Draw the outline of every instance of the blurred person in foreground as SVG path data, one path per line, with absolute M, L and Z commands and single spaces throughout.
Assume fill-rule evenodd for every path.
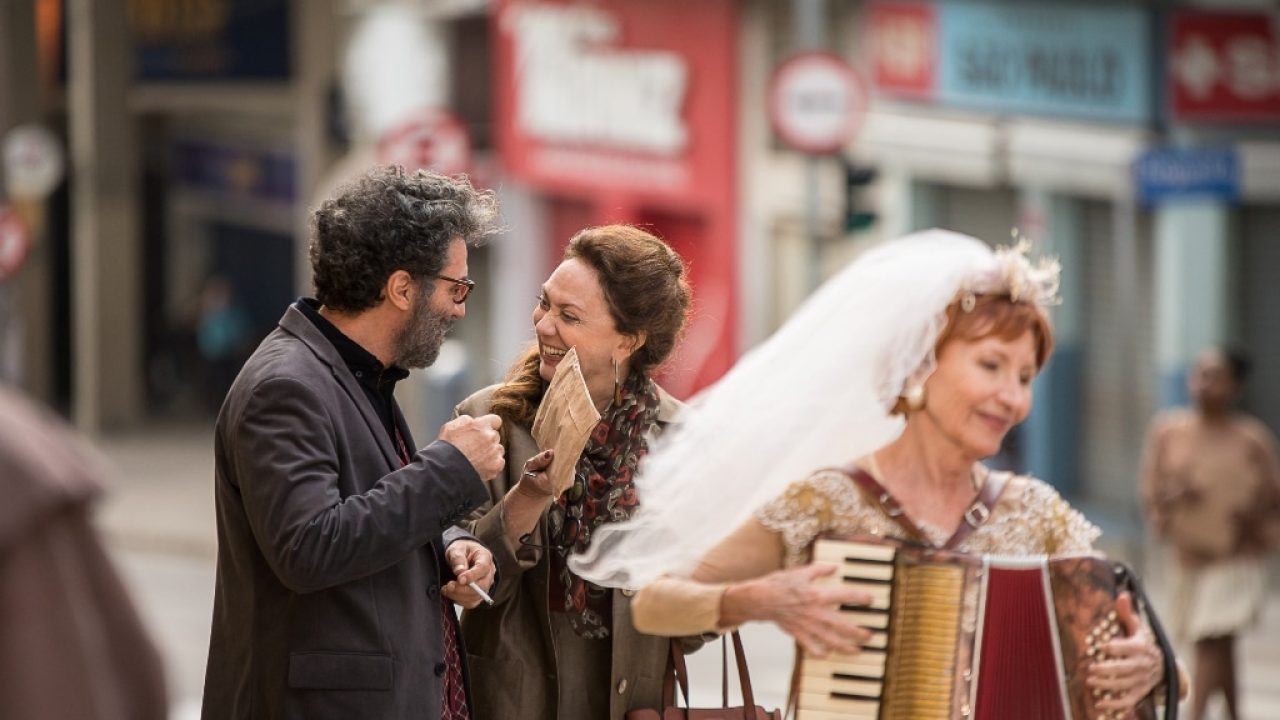
M 855 589 L 814 584 L 836 568 L 828 563 L 805 564 L 806 551 L 821 533 L 871 534 L 968 552 L 1019 556 L 1089 552 L 1100 531 L 1039 479 L 989 469 L 982 464 L 1031 410 L 1031 384 L 1051 353 L 1054 338 L 1043 305 L 1056 301 L 1058 264 L 1031 265 L 1020 248 L 995 251 L 969 236 L 934 229 L 884 244 L 866 253 L 826 284 L 771 338 L 692 404 L 681 429 L 654 450 L 638 484 L 642 503 L 651 511 L 597 541 L 599 553 L 579 559 L 578 572 L 599 582 L 643 586 L 633 603 L 636 626 L 643 632 L 680 635 L 726 630 L 754 620 L 774 622 L 814 656 L 859 652 L 871 633 L 839 615 L 840 604 L 865 604 L 870 599 Z M 1126 594 L 1117 607 L 1126 634 L 1103 643 L 1109 659 L 1092 664 L 1088 684 L 1110 695 L 1099 707 L 1112 711 L 1132 707 L 1159 684 L 1164 656 Z M 878 485 L 873 494 L 840 469 L 852 463 Z M 969 511 L 981 499 L 990 515 Z M 889 515 L 894 504 L 911 523 Z
M 481 390 L 458 406 L 458 413 L 495 413 L 502 417 L 507 470 L 490 484 L 493 503 L 477 513 L 471 530 L 493 550 L 503 580 L 492 607 L 481 606 L 463 613 L 463 628 L 477 692 L 476 718 L 484 720 L 524 717 L 564 720 L 620 720 L 629 709 L 661 706 L 661 680 L 668 656 L 668 639 L 639 634 L 631 623 L 630 595 L 588 583 L 569 570 L 565 561 L 588 547 L 599 528 L 625 522 L 638 506 L 632 480 L 654 437 L 675 420 L 681 405 L 656 384 L 651 374 L 670 354 L 689 314 L 690 292 L 682 259 L 659 238 L 632 226 L 612 225 L 584 229 L 569 242 L 563 260 L 543 285 L 532 314 L 536 343 L 514 366 L 504 383 Z M 533 421 L 558 364 L 574 347 L 590 398 L 601 416 L 575 463 L 572 486 L 557 496 L 546 473 L 554 451 L 540 450 L 530 432 Z
M 1201 352 L 1187 381 L 1193 407 L 1165 411 L 1151 422 L 1145 449 L 1141 485 L 1143 505 L 1158 537 L 1173 546 L 1176 573 L 1171 619 L 1174 635 L 1183 642 L 1194 642 L 1192 720 L 1203 719 L 1209 698 L 1221 691 L 1231 718 L 1239 718 L 1234 638 L 1256 622 L 1264 604 L 1265 584 L 1264 556 L 1280 539 L 1280 467 L 1275 436 L 1261 421 L 1235 408 L 1251 364 L 1242 353 L 1214 347 Z
M 162 720 L 168 713 L 162 663 L 92 525 L 91 506 L 101 493 L 104 473 L 100 458 L 58 421 L 16 394 L 0 387 L 0 536 L 0 717 L 28 720 Z
M 497 417 L 460 417 L 443 426 L 436 441 L 417 451 L 392 391 L 411 369 L 431 365 L 452 323 L 464 316 L 468 291 L 467 245 L 489 233 L 497 208 L 491 192 L 476 191 L 465 179 L 379 167 L 342 189 L 314 213 L 310 253 L 317 296 L 295 302 L 241 370 L 218 416 L 215 441 L 218 572 L 202 713 L 206 719 L 255 718 L 469 719 L 465 668 L 453 605 L 473 606 L 481 598 L 468 583 L 489 590 L 495 575 L 490 552 L 454 524 L 489 498 L 484 484 L 503 469 Z

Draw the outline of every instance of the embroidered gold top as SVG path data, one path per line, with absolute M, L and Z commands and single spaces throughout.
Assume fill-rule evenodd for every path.
M 957 549 L 974 554 L 1023 555 L 1076 553 L 1089 552 L 1100 533 L 1099 529 L 1073 508 L 1049 485 L 1033 477 L 1010 475 L 1007 485 L 988 520 L 972 532 Z M 847 475 L 837 470 L 824 470 L 791 484 L 783 495 L 759 509 L 755 515 L 762 525 L 780 535 L 785 545 L 785 560 L 788 567 L 804 563 L 808 547 L 822 533 L 872 534 L 886 537 L 905 538 L 905 530 L 878 508 L 868 502 Z M 942 546 L 951 534 L 925 522 L 917 522 L 920 529 L 934 546 Z

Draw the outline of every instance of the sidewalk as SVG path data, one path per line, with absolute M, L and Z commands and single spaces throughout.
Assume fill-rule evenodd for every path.
M 198 720 L 213 603 L 216 549 L 213 486 L 212 424 L 187 424 L 154 427 L 134 434 L 101 438 L 96 444 L 111 461 L 111 484 L 98 508 L 96 519 L 113 551 L 113 555 L 165 659 L 172 720 Z
M 103 530 L 118 545 L 134 550 L 212 558 L 216 555 L 215 517 L 213 511 L 213 425 L 189 424 L 155 427 L 137 434 L 104 437 L 97 443 L 112 463 L 112 482 L 99 508 L 98 521 Z
M 197 717 L 212 605 L 216 543 L 213 504 L 212 425 L 187 424 L 149 428 L 143 432 L 103 438 L 97 443 L 114 465 L 112 482 L 97 518 L 168 661 L 175 720 Z M 1242 698 L 1244 717 L 1250 720 L 1280 719 L 1280 574 L 1273 565 L 1272 587 L 1262 624 L 1241 642 L 1240 661 L 1243 677 Z M 791 663 L 792 642 L 773 627 L 751 625 L 744 633 L 758 703 L 771 707 L 784 705 Z M 710 647 L 689 659 L 695 704 L 713 705 L 719 701 L 720 648 Z M 1151 588 L 1155 601 L 1163 606 L 1159 577 L 1152 577 Z

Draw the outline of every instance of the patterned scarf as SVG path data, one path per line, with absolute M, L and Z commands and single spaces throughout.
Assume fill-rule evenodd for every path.
M 584 638 L 599 639 L 609 637 L 612 591 L 578 577 L 568 569 L 567 559 L 570 554 L 584 551 L 590 544 L 593 530 L 604 523 L 626 521 L 638 505 L 634 484 L 637 465 L 648 451 L 648 436 L 656 428 L 659 400 L 656 384 L 645 375 L 633 372 L 621 388 L 621 402 L 616 402 L 607 409 L 589 438 L 575 470 L 574 484 L 549 507 L 548 516 L 553 548 L 551 552 L 552 582 L 550 592 L 552 610 L 567 612 L 573 630 Z

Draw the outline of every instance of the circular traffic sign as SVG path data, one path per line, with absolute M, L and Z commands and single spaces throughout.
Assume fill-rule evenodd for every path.
M 48 196 L 63 178 L 65 165 L 62 147 L 58 139 L 45 127 L 35 124 L 26 124 L 14 128 L 4 135 L 2 149 L 5 184 L 11 197 L 26 200 L 41 200 Z
M 6 206 L 0 205 L 0 282 L 5 281 L 15 275 L 25 262 L 30 249 L 30 234 L 25 223 L 18 213 Z
M 416 112 L 387 131 L 378 142 L 378 156 L 381 163 L 399 165 L 409 172 L 422 168 L 449 175 L 466 172 L 470 165 L 470 140 L 465 126 L 453 115 L 445 110 L 437 108 L 426 108 Z
M 869 102 L 865 85 L 855 71 L 841 57 L 825 52 L 806 52 L 792 57 L 778 67 L 771 79 L 768 96 L 770 121 L 775 131 L 787 145 L 798 151 L 814 154 L 827 154 L 836 152 L 852 139 Z

